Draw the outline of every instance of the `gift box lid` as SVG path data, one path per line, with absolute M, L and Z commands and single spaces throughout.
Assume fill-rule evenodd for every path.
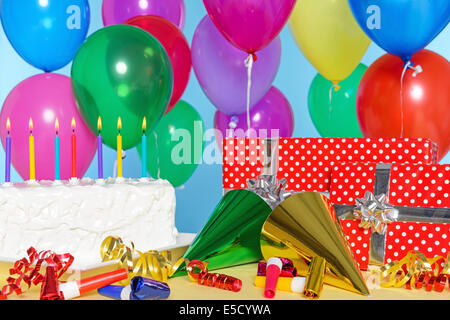
M 301 191 L 314 191 L 325 192 L 330 190 L 331 170 L 334 165 L 344 162 L 407 163 L 418 163 L 431 164 L 437 162 L 437 145 L 428 139 L 396 139 L 332 138 L 279 138 L 275 152 L 277 179 L 287 179 L 286 190 Z M 228 189 L 235 189 L 246 188 L 248 180 L 256 178 L 264 172 L 264 166 L 266 143 L 267 139 L 249 138 L 227 138 L 223 144 L 223 188 Z

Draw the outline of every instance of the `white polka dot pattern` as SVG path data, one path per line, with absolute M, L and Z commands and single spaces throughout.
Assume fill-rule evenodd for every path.
M 450 165 L 424 165 L 420 164 L 408 165 L 403 164 L 401 165 L 393 165 L 391 168 L 389 194 L 389 204 L 400 206 L 421 207 L 441 207 L 450 208 Z
M 286 190 L 305 191 L 329 191 L 331 176 L 331 171 L 334 165 L 345 162 L 406 163 L 422 163 L 427 164 L 436 162 L 436 148 L 434 143 L 426 139 L 384 139 L 342 138 L 280 138 L 279 143 L 278 171 L 277 178 L 287 178 Z M 263 139 L 257 139 L 229 138 L 223 145 L 223 187 L 227 189 L 236 189 L 245 188 L 248 180 L 256 177 L 263 172 Z
M 432 258 L 438 255 L 445 256 L 450 252 L 450 224 L 438 223 L 402 222 L 395 222 L 389 225 L 386 232 L 385 253 L 385 258 L 384 263 L 402 259 L 409 251 L 413 250 L 422 252 L 428 258 Z M 346 238 L 360 269 L 367 269 L 369 265 L 370 233 L 368 229 L 359 228 L 359 221 L 342 219 L 341 225 Z
M 239 138 L 241 139 L 226 139 L 226 140 L 223 146 L 223 188 L 230 189 L 244 189 L 247 185 L 247 181 L 253 178 L 256 178 L 263 173 L 264 147 L 264 140 L 255 138 L 247 139 Z
M 330 190 L 330 200 L 335 204 L 355 204 L 355 200 L 358 198 L 363 198 L 366 191 L 374 192 L 374 183 L 375 179 L 376 163 L 343 163 L 333 166 L 332 170 Z
M 424 254 L 427 258 L 432 258 L 436 256 L 446 256 L 450 251 L 450 224 L 429 223 L 411 222 L 394 222 L 388 226 L 385 251 L 385 263 L 401 259 L 411 250 L 419 251 Z
M 363 229 L 359 227 L 359 221 L 355 220 L 349 220 L 345 219 L 340 221 L 341 225 L 343 231 L 346 236 L 347 241 L 360 269 L 368 269 L 369 265 L 369 259 L 370 241 L 371 235 L 368 229 Z

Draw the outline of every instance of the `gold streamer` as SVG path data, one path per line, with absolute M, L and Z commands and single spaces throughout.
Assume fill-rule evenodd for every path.
M 439 286 L 443 290 L 447 281 L 450 277 L 450 252 L 445 259 L 443 256 L 437 256 L 430 259 L 426 258 L 421 252 L 410 251 L 402 260 L 390 262 L 373 273 L 380 273 L 381 287 L 393 287 L 398 288 L 407 285 L 412 288 L 420 288 L 424 285 L 429 285 L 424 280 L 426 274 L 429 279 L 434 278 L 434 282 L 440 279 L 444 279 L 444 283 L 439 283 L 435 285 L 431 281 L 431 285 L 436 288 Z
M 154 250 L 149 251 L 144 253 L 135 249 L 134 243 L 131 241 L 131 248 L 123 243 L 122 239 L 120 237 L 110 236 L 103 240 L 100 250 L 101 257 L 103 262 L 114 260 L 119 260 L 120 267 L 127 269 L 129 277 L 123 284 L 128 284 L 134 276 L 150 277 L 155 280 L 163 282 L 167 282 L 168 278 L 172 276 L 184 261 L 183 258 L 178 259 L 175 264 L 172 261 L 171 252 L 166 250 L 161 252 Z

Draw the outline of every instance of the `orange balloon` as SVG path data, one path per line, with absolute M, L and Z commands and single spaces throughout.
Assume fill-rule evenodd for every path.
M 357 108 L 358 120 L 364 137 L 379 138 L 403 137 L 408 138 L 428 138 L 438 144 L 438 159 L 441 160 L 450 150 L 450 63 L 443 57 L 438 54 L 428 50 L 422 50 L 412 57 L 415 68 L 420 65 L 423 71 L 414 75 L 414 70 L 408 68 L 404 75 L 403 86 L 403 109 L 401 105 L 401 78 L 404 67 L 403 61 L 398 57 L 388 54 L 384 55 L 372 64 L 365 73 L 360 83 L 357 95 Z M 403 136 L 401 135 L 402 129 L 402 108 L 403 110 Z

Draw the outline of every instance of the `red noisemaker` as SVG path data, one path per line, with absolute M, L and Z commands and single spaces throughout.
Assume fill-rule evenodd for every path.
M 114 271 L 94 276 L 76 281 L 72 281 L 59 284 L 59 290 L 61 294 L 61 300 L 67 300 L 76 298 L 86 293 L 106 286 L 119 281 L 127 279 L 128 275 L 126 269 L 120 269 Z
M 207 269 L 207 262 L 203 262 L 198 260 L 194 260 L 190 262 L 186 259 L 186 268 L 189 277 L 192 281 L 197 282 L 201 285 L 227 290 L 235 292 L 239 292 L 242 287 L 242 280 L 223 274 L 209 273 Z
M 271 257 L 267 262 L 266 275 L 266 279 L 264 295 L 267 298 L 274 298 L 276 292 L 276 288 L 278 280 L 279 277 L 283 266 L 281 259 L 276 257 Z
M 46 273 L 44 277 L 44 280 L 41 287 L 40 300 L 62 300 L 60 294 L 58 283 L 57 270 L 55 266 L 47 266 L 46 271 Z

